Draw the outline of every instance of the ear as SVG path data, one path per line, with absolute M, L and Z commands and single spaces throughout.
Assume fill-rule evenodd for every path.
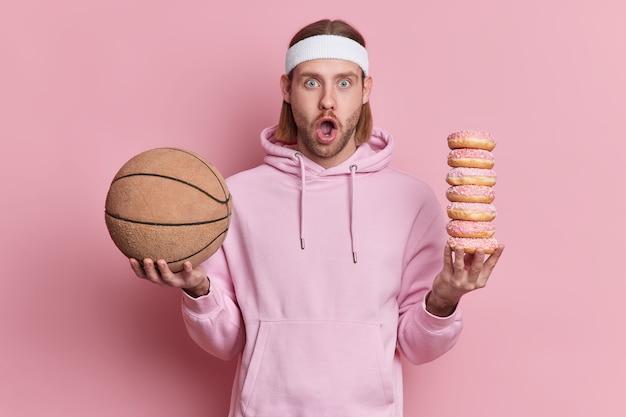
M 283 99 L 286 103 L 290 103 L 290 90 L 291 84 L 289 78 L 287 77 L 288 76 L 283 74 L 280 79 L 280 86 Z
M 366 104 L 369 100 L 373 84 L 373 81 L 371 76 L 367 76 L 364 80 L 363 85 L 363 99 L 362 104 Z

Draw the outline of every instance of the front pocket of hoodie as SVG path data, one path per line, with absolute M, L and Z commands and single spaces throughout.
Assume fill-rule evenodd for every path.
M 393 382 L 391 368 L 392 358 L 384 358 L 379 325 L 347 322 L 321 321 L 261 321 L 254 351 L 242 388 L 241 403 L 243 414 L 248 417 L 267 417 L 288 416 L 311 417 L 381 417 L 390 415 L 393 408 Z

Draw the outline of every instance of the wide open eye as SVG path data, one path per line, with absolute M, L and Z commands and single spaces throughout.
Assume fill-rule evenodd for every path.
M 349 80 L 345 79 L 339 82 L 339 86 L 342 88 L 345 88 L 350 87 L 351 83 Z
M 319 82 L 317 80 L 313 79 L 308 79 L 307 81 L 306 79 L 305 85 L 308 87 L 315 87 L 319 86 Z

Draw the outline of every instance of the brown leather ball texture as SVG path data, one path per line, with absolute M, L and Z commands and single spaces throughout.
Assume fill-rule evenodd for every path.
M 196 153 L 176 148 L 156 148 L 139 154 L 130 159 L 116 174 L 110 186 L 105 203 L 105 221 L 112 240 L 124 255 L 141 261 L 146 258 L 165 259 L 173 273 L 182 270 L 182 263 L 188 260 L 195 266 L 209 258 L 221 246 L 227 235 L 232 209 L 232 198 L 223 177 L 214 165 Z

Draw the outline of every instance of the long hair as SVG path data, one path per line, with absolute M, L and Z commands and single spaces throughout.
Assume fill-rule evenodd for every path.
M 349 38 L 359 43 L 364 47 L 366 46 L 363 36 L 354 27 L 342 20 L 337 20 L 323 19 L 308 25 L 303 28 L 294 35 L 290 42 L 289 47 L 306 38 L 318 35 L 337 35 Z M 276 130 L 275 137 L 282 142 L 293 142 L 297 136 L 297 127 L 294 120 L 291 105 L 283 100 L 277 131 Z M 368 141 L 371 135 L 373 127 L 373 118 L 369 101 L 362 105 L 361 114 L 356 126 L 355 135 L 356 143 L 360 144 Z M 290 82 L 293 80 L 293 69 L 287 76 Z M 362 77 L 364 80 L 364 73 Z

